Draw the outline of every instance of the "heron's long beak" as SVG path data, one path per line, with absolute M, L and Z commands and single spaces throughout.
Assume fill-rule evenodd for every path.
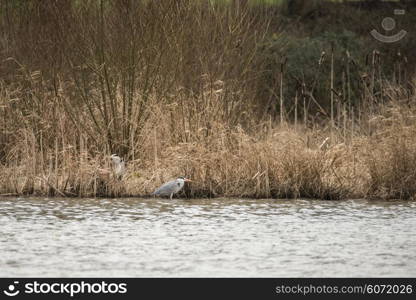
M 187 182 L 192 182 L 192 180 L 185 178 L 184 181 Z

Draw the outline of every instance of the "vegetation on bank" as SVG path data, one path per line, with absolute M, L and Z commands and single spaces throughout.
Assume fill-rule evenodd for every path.
M 414 199 L 416 192 L 416 111 L 414 62 L 412 55 L 414 41 L 406 39 L 394 45 L 386 45 L 373 40 L 364 27 L 372 28 L 379 14 L 353 6 L 333 3 L 311 14 L 291 15 L 278 6 L 217 5 L 207 1 L 102 1 L 33 1 L 19 2 L 1 1 L 0 63 L 0 194 L 27 194 L 73 196 L 113 196 L 148 195 L 164 181 L 182 175 L 188 175 L 194 182 L 184 189 L 188 197 L 266 197 L 281 198 L 304 197 L 328 199 L 357 198 Z M 109 155 L 116 152 L 127 160 L 127 172 L 121 181 L 112 176 Z M 412 21 L 407 15 L 402 21 L 403 28 Z M 388 12 L 391 7 L 380 8 L 380 15 Z M 356 19 L 365 20 L 357 25 Z

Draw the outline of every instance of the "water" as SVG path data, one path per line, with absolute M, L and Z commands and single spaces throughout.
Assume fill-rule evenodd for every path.
M 320 201 L 211 199 L 211 200 L 101 199 L 0 198 L 0 276 L 15 277 L 25 276 L 94 277 L 130 276 L 135 277 L 199 277 L 203 276 L 216 277 L 323 277 L 416 276 L 416 202 Z

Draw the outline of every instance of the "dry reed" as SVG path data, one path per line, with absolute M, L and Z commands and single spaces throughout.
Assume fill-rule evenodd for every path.
M 270 19 L 248 6 L 220 6 L 207 1 L 122 1 L 48 2 L 36 1 L 20 10 L 8 10 L 2 16 L 8 32 L 2 32 L 2 43 L 7 46 L 2 54 L 5 64 L 0 82 L 0 194 L 68 196 L 146 196 L 164 181 L 185 174 L 195 181 L 184 190 L 187 197 L 321 198 L 326 199 L 362 198 L 411 199 L 415 197 L 416 163 L 416 118 L 414 85 L 401 82 L 388 81 L 377 73 L 381 68 L 375 55 L 369 66 L 360 66 L 347 51 L 339 63 L 334 56 L 336 50 L 332 44 L 328 63 L 321 57 L 316 66 L 318 74 L 326 63 L 330 68 L 328 92 L 329 108 L 314 97 L 318 78 L 311 83 L 298 78 L 295 90 L 289 91 L 286 85 L 292 74 L 288 74 L 286 65 L 292 64 L 283 55 L 273 78 L 278 81 L 271 94 L 265 99 L 260 97 L 265 73 L 270 71 L 263 59 L 260 47 L 266 38 Z M 112 175 L 109 156 L 116 152 L 127 160 L 127 172 L 120 181 Z M 353 94 L 352 85 L 360 87 L 361 95 Z M 40 29 L 28 36 L 24 30 Z M 372 76 L 362 77 L 362 69 Z M 286 92 L 294 93 L 293 102 Z M 19 20 L 20 27 L 10 20 Z

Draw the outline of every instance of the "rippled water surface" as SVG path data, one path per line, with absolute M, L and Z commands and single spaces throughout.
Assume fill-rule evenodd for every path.
M 0 198 L 0 276 L 14 277 L 23 276 L 104 276 L 164 277 L 201 276 L 278 277 L 359 276 L 416 276 L 416 202 L 388 202 L 346 201 L 339 202 L 300 200 L 263 200 L 213 199 L 209 200 L 105 199 Z

